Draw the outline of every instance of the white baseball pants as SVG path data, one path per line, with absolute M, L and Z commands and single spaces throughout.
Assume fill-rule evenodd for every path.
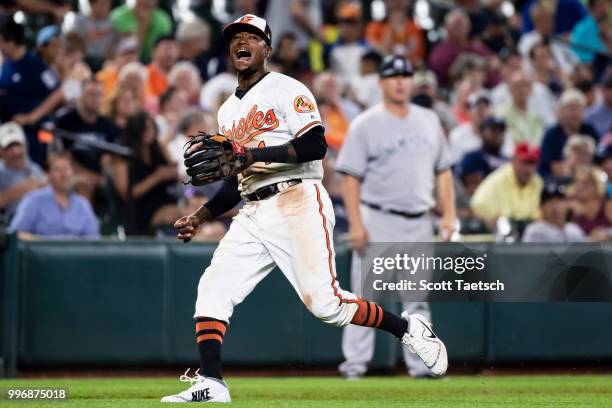
M 357 309 L 355 295 L 339 288 L 336 278 L 333 239 L 333 229 L 335 222 L 332 204 L 326 191 L 320 182 L 313 180 L 305 180 L 299 184 L 291 187 L 266 200 L 247 202 L 234 219 L 227 233 L 214 253 L 212 260 L 200 279 L 194 317 L 210 317 L 228 322 L 236 305 L 242 302 L 262 279 L 277 265 L 293 287 L 302 301 L 311 313 L 324 322 L 340 326 L 348 326 Z

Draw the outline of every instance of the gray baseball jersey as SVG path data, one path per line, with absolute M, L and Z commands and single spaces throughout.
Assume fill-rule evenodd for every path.
M 439 120 L 434 111 L 411 103 L 407 117 L 401 118 L 390 113 L 382 103 L 363 112 L 352 122 L 336 163 L 336 171 L 358 177 L 361 181 L 361 197 L 363 201 L 379 205 L 386 209 L 411 212 L 424 212 L 429 210 L 435 205 L 434 192 L 436 174 L 450 168 L 452 164 L 451 154 Z

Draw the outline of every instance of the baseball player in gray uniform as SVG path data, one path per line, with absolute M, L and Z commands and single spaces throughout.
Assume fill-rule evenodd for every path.
M 436 203 L 434 191 L 437 195 L 442 214 L 439 226 L 441 239 L 446 240 L 452 233 L 456 222 L 450 152 L 439 120 L 434 111 L 409 103 L 412 69 L 408 61 L 396 56 L 389 56 L 384 60 L 379 71 L 380 79 L 379 84 L 383 91 L 384 101 L 360 114 L 352 123 L 336 164 L 336 170 L 344 175 L 343 186 L 343 196 L 349 220 L 349 234 L 353 251 L 351 278 L 352 292 L 358 295 L 362 295 L 360 263 L 368 242 L 432 242 L 434 217 L 431 212 Z M 374 353 L 375 331 L 369 328 L 349 325 L 344 328 L 342 347 L 346 361 L 340 365 L 340 371 L 347 378 L 362 377 Z M 404 356 L 410 376 L 425 377 L 431 374 L 423 363 L 411 353 L 404 351 Z M 424 302 L 403 303 L 403 307 L 410 313 L 419 313 L 430 319 L 429 305 Z

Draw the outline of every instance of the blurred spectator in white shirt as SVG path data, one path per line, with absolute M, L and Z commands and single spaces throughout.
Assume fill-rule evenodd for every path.
M 265 18 L 274 34 L 272 38 L 272 47 L 279 45 L 277 41 L 283 33 L 290 32 L 295 35 L 298 46 L 303 50 L 307 49 L 310 40 L 319 38 L 320 28 L 323 20 L 322 9 L 320 0 L 269 0 L 266 8 Z
M 464 155 L 481 147 L 482 141 L 480 134 L 480 128 L 483 121 L 491 115 L 491 101 L 488 93 L 483 90 L 478 90 L 470 95 L 467 100 L 466 105 L 468 113 L 469 121 L 457 126 L 450 131 L 449 136 L 449 143 L 454 165 L 458 164 Z
M 206 21 L 196 18 L 195 20 L 187 22 L 182 20 L 178 25 L 175 36 L 179 46 L 179 59 L 192 62 L 199 70 L 201 80 L 206 81 L 218 74 L 224 72 L 226 66 L 226 62 L 223 56 L 215 54 L 211 47 L 211 30 L 210 26 Z
M 456 127 L 457 123 L 455 119 L 450 105 L 438 97 L 438 90 L 436 77 L 433 71 L 425 70 L 415 72 L 412 78 L 412 102 L 416 104 L 433 110 L 437 113 L 446 134 L 452 129 Z
M 543 1 L 538 1 L 530 8 L 530 13 L 534 26 L 533 30 L 523 34 L 520 39 L 517 46 L 526 63 L 526 69 L 530 68 L 529 56 L 532 49 L 536 44 L 546 40 L 550 42 L 550 49 L 553 59 L 562 72 L 569 75 L 573 70 L 578 61 L 569 46 L 558 40 L 550 37 L 554 35 L 555 23 L 556 1 L 545 0 Z
M 199 99 L 200 105 L 204 110 L 209 111 L 215 114 L 221 105 L 235 90 L 238 85 L 238 80 L 234 72 L 223 72 L 208 80 L 201 89 Z
M 110 12 L 112 4 L 112 0 L 89 0 L 89 10 L 88 14 L 80 13 L 77 15 L 73 25 L 69 30 L 77 33 L 84 41 L 86 45 L 85 59 L 94 71 L 98 71 L 103 65 L 111 50 L 113 43 L 116 39 L 116 34 L 113 28 L 110 18 Z
M 555 97 L 559 97 L 565 87 L 570 85 L 569 77 L 561 71 L 552 57 L 550 43 L 544 40 L 535 44 L 531 49 L 529 55 L 532 76 L 536 82 L 546 86 Z
M 359 76 L 353 79 L 350 88 L 349 93 L 360 107 L 364 109 L 371 107 L 381 102 L 383 98 L 381 89 L 378 84 L 379 80 L 378 70 L 383 58 L 377 51 L 370 51 L 362 55 L 360 62 L 360 71 Z
M 551 183 L 544 186 L 540 196 L 540 203 L 541 219 L 528 225 L 524 233 L 522 240 L 524 242 L 538 242 L 542 243 L 561 242 L 581 242 L 587 239 L 582 229 L 577 225 L 567 221 L 569 211 L 569 207 L 565 195 L 565 186 Z

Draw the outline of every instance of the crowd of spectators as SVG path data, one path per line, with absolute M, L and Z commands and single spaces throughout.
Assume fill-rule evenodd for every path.
M 170 235 L 173 221 L 205 202 L 215 191 L 215 185 L 196 188 L 183 184 L 187 176 L 180 157 L 188 135 L 217 131 L 216 111 L 238 84 L 227 58 L 221 27 L 248 12 L 264 16 L 271 26 L 274 51 L 268 67 L 304 82 L 313 91 L 324 122 L 328 147 L 325 182 L 335 204 L 339 230 L 346 227 L 333 164 L 355 116 L 382 101 L 376 70 L 386 54 L 406 56 L 415 68 L 412 83 L 412 103 L 433 109 L 441 120 L 453 157 L 458 214 L 461 220 L 461 233 L 496 233 L 498 237 L 539 241 L 611 240 L 612 236 L 612 9 L 610 0 L 443 1 L 407 0 L 250 0 L 181 2 L 157 0 L 13 0 L 0 4 L 0 211 L 2 222 L 29 238 L 39 236 Z M 216 240 L 223 236 L 233 212 L 201 229 L 199 240 Z

